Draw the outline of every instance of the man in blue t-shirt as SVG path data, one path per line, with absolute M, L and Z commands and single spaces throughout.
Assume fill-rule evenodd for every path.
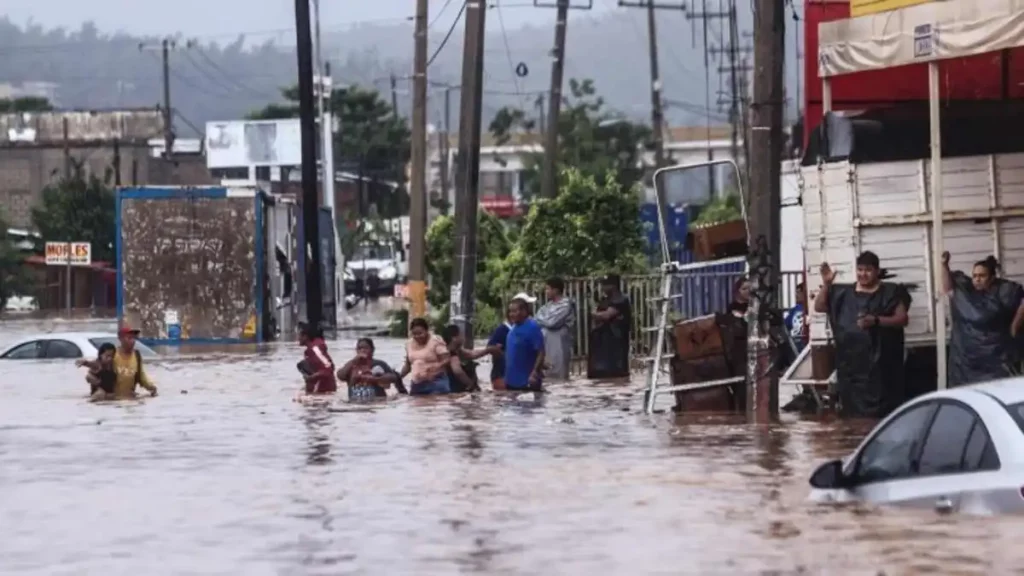
M 529 304 L 521 298 L 514 298 L 509 305 L 509 317 L 512 327 L 507 336 L 505 348 L 505 367 L 504 384 L 508 390 L 539 390 L 541 386 L 542 373 L 545 357 L 544 339 L 541 327 L 529 316 Z

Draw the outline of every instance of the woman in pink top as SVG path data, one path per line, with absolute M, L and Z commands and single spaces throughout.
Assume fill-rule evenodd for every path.
M 410 338 L 406 346 L 407 358 L 401 373 L 402 378 L 411 374 L 410 395 L 450 394 L 450 383 L 446 371 L 450 358 L 450 352 L 442 337 L 430 334 L 428 322 L 422 318 L 415 318 L 410 323 Z

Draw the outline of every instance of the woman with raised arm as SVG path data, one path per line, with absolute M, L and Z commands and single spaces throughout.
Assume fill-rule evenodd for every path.
M 904 330 L 909 321 L 908 312 L 912 299 L 904 285 L 882 281 L 883 272 L 877 255 L 872 252 L 864 252 L 856 259 L 856 284 L 835 284 L 836 275 L 828 263 L 821 263 L 820 270 L 822 285 L 814 300 L 814 312 L 827 314 L 835 344 L 836 353 L 837 387 L 840 413 L 844 416 L 882 418 L 905 401 L 904 364 L 905 341 Z
M 960 271 L 951 271 L 949 266 L 950 254 L 946 251 L 942 257 L 944 274 L 943 278 L 944 290 L 950 296 L 951 326 L 949 357 L 948 386 L 952 387 L 1009 377 L 1013 372 L 1012 366 L 1017 360 L 1015 340 L 1024 324 L 1024 289 L 1020 284 L 998 277 L 999 263 L 993 255 L 974 263 L 970 277 Z

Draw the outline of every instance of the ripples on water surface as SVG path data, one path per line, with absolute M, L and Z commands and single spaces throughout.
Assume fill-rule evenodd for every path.
M 258 355 L 219 355 L 149 364 L 163 395 L 152 400 L 114 405 L 86 404 L 82 373 L 67 363 L 0 363 L 0 570 L 1 574 L 296 574 L 529 574 L 533 575 L 748 574 L 1012 574 L 1024 565 L 1017 518 L 939 517 L 930 512 L 816 506 L 806 503 L 807 479 L 815 464 L 852 448 L 864 427 L 792 419 L 763 431 L 724 417 L 679 419 L 663 414 L 649 419 L 638 413 L 640 399 L 625 388 L 578 383 L 558 386 L 540 402 L 483 393 L 479 398 L 402 399 L 374 408 L 304 406 L 294 403 L 297 349 L 284 344 Z M 377 356 L 398 365 L 401 343 L 381 341 Z M 345 361 L 355 342 L 330 342 L 336 361 Z M 0 324 L 0 347 L 24 329 Z

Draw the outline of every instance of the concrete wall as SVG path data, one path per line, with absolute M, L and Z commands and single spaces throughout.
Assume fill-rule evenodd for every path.
M 181 155 L 170 164 L 161 158 L 152 158 L 149 140 L 163 131 L 163 117 L 157 109 L 102 112 L 80 111 L 13 114 L 0 114 L 0 204 L 11 226 L 17 228 L 31 228 L 31 208 L 39 204 L 43 188 L 59 180 L 67 166 L 65 149 L 73 162 L 82 164 L 86 172 L 102 178 L 111 170 L 110 184 L 114 185 L 116 179 L 112 171 L 115 165 L 115 157 L 120 154 L 120 181 L 122 185 L 145 184 L 194 185 L 215 184 L 201 155 Z M 65 118 L 67 122 L 67 138 L 65 143 Z

